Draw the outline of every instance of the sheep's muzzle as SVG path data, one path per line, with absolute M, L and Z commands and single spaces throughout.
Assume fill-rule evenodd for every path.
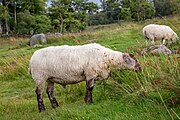
M 138 62 L 135 66 L 135 71 L 137 72 L 141 72 L 142 71 L 141 67 L 139 63 Z

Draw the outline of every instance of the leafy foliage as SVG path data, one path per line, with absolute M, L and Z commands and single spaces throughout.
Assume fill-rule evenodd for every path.
M 51 5 L 47 6 L 46 2 L 49 0 L 0 0 L 0 21 L 2 32 L 8 34 L 8 33 L 27 34 L 33 34 L 45 32 L 57 32 L 61 33 L 76 32 L 81 31 L 86 29 L 88 25 L 94 25 L 116 23 L 122 20 L 131 21 L 143 21 L 147 19 L 150 19 L 155 16 L 161 16 L 172 15 L 180 13 L 180 0 L 101 0 L 101 6 L 87 0 L 51 0 Z M 25 18 L 18 18 L 23 17 Z
M 35 23 L 35 21 L 33 17 L 30 13 L 29 11 L 24 11 L 26 12 L 21 12 L 17 14 L 17 19 L 18 17 L 17 21 L 18 21 L 17 27 L 16 30 L 17 28 L 17 33 L 22 34 L 30 34 L 33 30 L 33 26 Z
M 180 13 L 179 5 L 180 7 L 180 3 L 179 0 L 154 0 L 154 4 L 156 11 L 156 15 L 159 16 L 164 16 L 171 15 L 176 13 L 176 15 L 179 11 Z
M 35 24 L 33 26 L 33 32 L 36 33 L 45 33 L 49 31 L 51 27 L 51 22 L 49 18 L 45 15 L 36 15 L 35 17 L 34 15 Z
M 123 0 L 122 3 L 123 9 L 124 7 L 127 8 L 129 7 L 131 12 L 132 18 L 138 21 L 143 20 L 150 18 L 152 18 L 152 17 L 155 13 L 155 8 L 154 8 L 152 3 L 147 0 Z
M 121 19 L 126 20 L 130 20 L 131 18 L 131 13 L 130 8 L 123 8 L 122 7 L 121 12 L 119 15 Z
M 51 4 L 52 7 L 49 8 L 51 20 L 53 21 L 53 31 L 62 32 L 75 32 L 86 29 L 87 23 L 87 16 L 86 11 L 87 11 L 91 13 L 93 12 L 92 9 L 88 9 L 88 8 L 90 5 L 93 6 L 93 4 L 87 4 L 86 6 L 86 1 L 84 0 L 75 0 L 71 1 L 57 0 L 53 0 Z

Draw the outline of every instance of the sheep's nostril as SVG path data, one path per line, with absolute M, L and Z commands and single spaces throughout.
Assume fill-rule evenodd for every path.
M 137 72 L 142 71 L 140 64 L 136 64 L 135 67 L 135 71 Z
M 142 71 L 141 67 L 137 68 L 136 67 L 135 72 L 141 72 Z

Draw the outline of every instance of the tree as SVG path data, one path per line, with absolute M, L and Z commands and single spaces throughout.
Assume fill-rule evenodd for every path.
M 86 9 L 89 15 L 90 13 L 90 15 L 98 13 L 98 9 L 99 9 L 98 5 L 93 2 L 88 2 L 86 7 L 88 7 Z
M 138 21 L 143 20 L 150 18 L 152 18 L 155 13 L 155 9 L 152 3 L 147 0 L 122 0 L 122 8 L 130 8 L 131 14 L 132 16 L 130 17 Z
M 107 14 L 104 12 L 100 12 L 95 14 L 89 15 L 89 19 L 88 23 L 90 26 L 95 25 L 99 25 L 99 24 L 103 25 L 104 24 L 108 24 L 112 22 L 107 18 Z
M 179 9 L 178 11 L 179 7 L 178 4 L 178 0 L 154 0 L 154 2 L 153 0 L 156 11 L 156 15 L 159 16 L 160 15 L 161 16 L 165 16 L 174 14 L 178 13 Z
M 85 29 L 87 25 L 87 14 L 86 14 L 88 10 L 90 10 L 86 0 L 53 0 L 49 9 L 49 15 L 51 19 L 53 27 L 53 31 L 62 32 L 76 32 Z
M 119 13 L 120 18 L 124 20 L 129 20 L 127 21 L 131 20 L 131 13 L 130 8 L 122 8 L 121 11 L 120 15 Z
M 172 9 L 172 13 L 173 15 L 176 14 L 180 14 L 180 0 L 172 0 L 171 2 L 172 6 L 171 4 L 172 8 L 170 9 Z M 174 7 L 173 8 L 173 6 L 174 6 Z
M 34 17 L 32 16 L 28 10 L 24 11 L 26 12 L 19 12 L 17 15 L 17 28 L 16 32 L 19 34 L 32 34 L 33 32 L 33 26 L 35 23 Z
M 53 32 L 58 32 L 62 33 L 63 32 L 65 28 L 64 24 L 65 20 L 63 19 L 66 19 L 68 15 L 65 14 L 68 14 L 69 10 L 69 6 L 70 7 L 67 3 L 67 5 L 65 5 L 66 3 L 63 4 L 61 0 L 57 1 L 53 0 L 51 4 L 51 7 L 49 9 L 49 15 L 52 22 L 52 27 L 53 25 L 52 29 L 53 27 Z
M 21 7 L 21 12 L 26 11 L 24 10 L 28 10 L 32 16 L 33 15 L 36 14 L 37 15 L 38 14 L 39 15 L 47 13 L 46 12 L 45 6 L 46 7 L 47 6 L 45 2 L 48 0 L 19 0 L 19 4 Z
M 9 23 L 8 25 L 9 16 L 8 5 L 10 1 L 8 0 L 0 0 L 0 13 L 1 11 L 0 16 L 3 26 L 3 33 L 4 31 L 7 35 L 9 32 Z
M 168 0 L 154 0 L 154 4 L 156 11 L 156 15 L 160 15 L 164 16 L 165 15 L 169 15 L 171 13 L 170 6 L 169 7 L 170 1 Z
M 0 22 L 2 23 L 3 33 L 4 33 L 8 34 L 9 32 L 14 33 L 12 32 L 17 32 L 22 34 L 23 33 L 25 34 L 27 32 L 27 28 L 23 28 L 23 26 L 27 26 L 28 25 L 24 25 L 29 22 L 29 17 L 34 17 L 36 15 L 41 15 L 46 14 L 46 10 L 45 8 L 46 6 L 45 1 L 48 1 L 46 0 L 0 0 Z M 23 19 L 26 21 L 27 22 L 23 22 Z M 18 23 L 19 20 L 22 23 Z M 29 30 L 28 33 L 29 35 L 29 32 L 32 30 Z M 22 16 L 25 18 L 21 18 Z M 33 19 L 32 22 L 33 24 Z M 18 14 L 18 16 L 16 15 Z M 26 15 L 27 13 L 27 17 Z M 16 17 L 20 17 L 18 18 Z M 21 29 L 23 30 L 20 30 Z
M 119 14 L 121 10 L 121 0 L 106 0 L 108 1 L 103 1 L 104 3 L 103 4 L 104 8 L 103 13 L 104 11 L 107 15 L 107 19 L 108 17 L 109 21 L 113 22 L 111 23 L 118 21 L 119 19 Z
M 35 24 L 34 22 L 33 29 L 33 34 L 38 33 L 43 33 L 48 32 L 51 28 L 51 22 L 49 18 L 45 15 L 35 15 L 34 18 Z

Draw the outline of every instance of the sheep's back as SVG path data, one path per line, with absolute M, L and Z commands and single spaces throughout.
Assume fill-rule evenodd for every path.
M 88 46 L 59 46 L 55 47 L 50 47 L 39 50 L 34 53 L 30 61 L 30 66 L 33 68 L 37 68 L 38 65 L 38 69 L 34 69 L 34 73 L 42 73 L 42 71 L 48 75 L 46 76 L 70 80 L 74 80 L 81 79 L 85 76 L 82 76 L 86 68 L 90 66 L 92 67 L 96 67 L 98 65 L 99 61 L 102 61 L 103 54 L 101 50 L 98 50 L 92 47 Z
M 171 33 L 172 33 L 172 29 L 170 27 L 163 25 L 150 24 L 150 25 L 145 26 L 143 29 L 143 31 L 144 35 L 145 35 L 149 38 L 154 37 L 152 38 L 158 39 L 162 39 L 170 35 L 168 34 Z M 145 33 L 146 31 L 146 34 Z

